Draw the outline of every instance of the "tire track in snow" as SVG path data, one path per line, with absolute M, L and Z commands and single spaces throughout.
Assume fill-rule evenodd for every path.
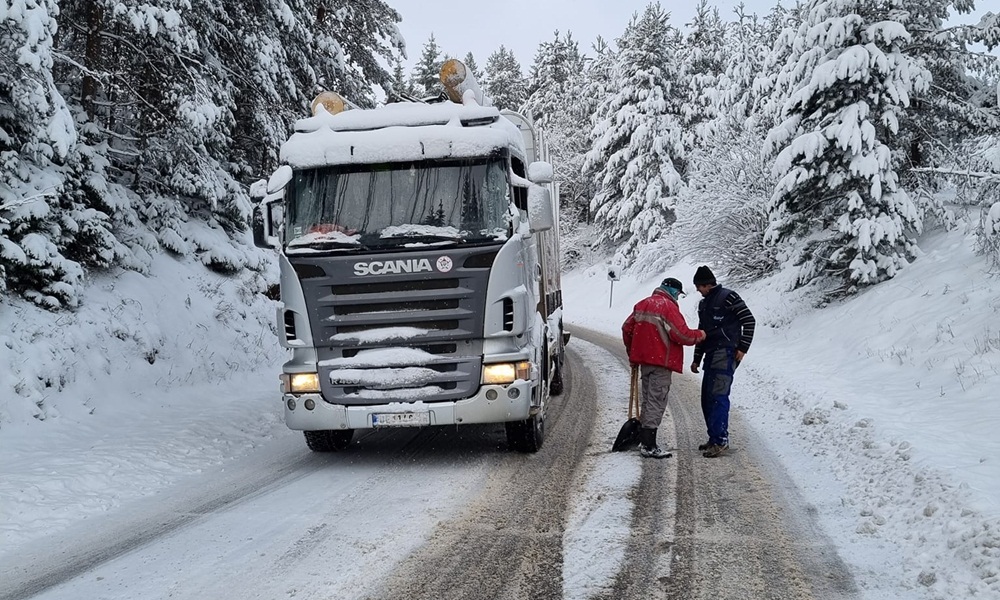
M 631 522 L 632 542 L 612 588 L 598 597 L 609 600 L 668 598 L 672 600 L 716 600 L 720 598 L 828 600 L 860 597 L 852 576 L 837 554 L 835 546 L 817 525 L 813 507 L 804 502 L 781 465 L 751 429 L 744 424 L 737 410 L 731 413 L 732 450 L 720 459 L 704 459 L 696 448 L 706 438 L 697 379 L 675 377 L 667 412 L 674 426 L 674 458 L 666 459 L 677 471 L 676 486 L 656 468 L 658 461 L 643 461 L 642 481 L 635 493 L 635 508 Z M 621 343 L 608 335 L 573 328 L 576 334 L 610 349 Z
M 571 344 L 568 349 L 565 392 L 560 396 L 552 398 L 546 421 L 546 441 L 537 454 L 503 454 L 491 458 L 490 473 L 482 494 L 454 519 L 443 523 L 428 542 L 400 565 L 382 589 L 367 597 L 380 600 L 421 598 L 450 599 L 487 598 L 502 600 L 562 599 L 563 522 L 576 471 L 590 438 L 596 404 L 594 381 Z
M 621 344 L 610 337 L 574 328 L 574 335 L 586 344 L 577 347 L 596 379 L 600 393 L 596 415 L 597 423 L 586 454 L 583 467 L 578 475 L 564 536 L 563 599 L 581 600 L 610 592 L 625 561 L 629 545 L 636 542 L 631 522 L 636 501 L 643 497 L 637 491 L 644 468 L 670 471 L 670 460 L 642 461 L 636 452 L 611 452 L 611 447 L 627 415 L 629 391 L 629 367 L 623 353 L 613 354 L 608 349 Z M 673 437 L 664 429 L 659 437 L 661 441 Z M 668 473 L 667 477 L 672 480 L 676 477 Z

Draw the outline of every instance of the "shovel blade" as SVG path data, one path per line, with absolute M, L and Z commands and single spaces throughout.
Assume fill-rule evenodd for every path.
M 634 448 L 639 442 L 640 427 L 640 422 L 638 418 L 630 418 L 623 424 L 613 445 L 612 450 L 616 452 L 629 450 Z

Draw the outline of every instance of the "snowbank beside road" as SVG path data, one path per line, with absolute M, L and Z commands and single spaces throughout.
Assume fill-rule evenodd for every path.
M 132 272 L 96 279 L 88 289 L 85 303 L 73 313 L 52 314 L 22 301 L 3 305 L 0 315 L 0 494 L 3 499 L 0 523 L 0 552 L 93 515 L 113 510 L 129 501 L 158 492 L 183 475 L 222 463 L 250 449 L 282 427 L 277 377 L 284 354 L 274 335 L 274 303 L 253 290 L 254 281 L 215 274 L 188 260 L 158 255 L 148 277 Z

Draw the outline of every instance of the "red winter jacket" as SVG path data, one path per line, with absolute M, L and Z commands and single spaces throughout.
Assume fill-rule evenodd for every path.
M 632 313 L 622 326 L 623 340 L 631 363 L 661 366 L 678 373 L 682 372 L 684 364 L 683 345 L 695 345 L 705 339 L 705 331 L 688 329 L 677 303 L 669 294 L 658 288 L 652 294 L 635 305 Z

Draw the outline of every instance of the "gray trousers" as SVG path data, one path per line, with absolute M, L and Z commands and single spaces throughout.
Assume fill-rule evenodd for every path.
M 672 371 L 664 367 L 648 365 L 640 365 L 641 395 L 641 403 L 640 422 L 642 428 L 658 428 L 661 421 L 667 405 L 668 395 L 671 384 Z

